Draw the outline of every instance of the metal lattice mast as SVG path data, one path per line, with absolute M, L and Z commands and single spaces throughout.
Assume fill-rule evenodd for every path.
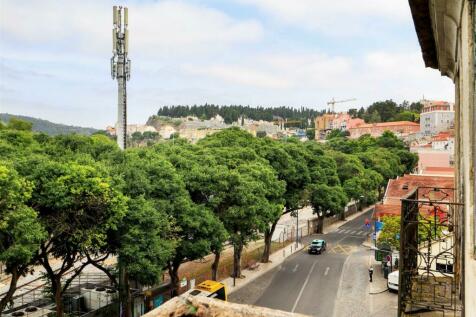
M 111 59 L 111 75 L 113 79 L 117 79 L 118 83 L 118 119 L 116 127 L 117 143 L 121 149 L 126 149 L 127 123 L 127 102 L 126 83 L 130 78 L 131 61 L 128 58 L 128 15 L 128 8 L 120 6 L 113 6 L 113 28 L 112 32 L 113 40 L 113 56 Z

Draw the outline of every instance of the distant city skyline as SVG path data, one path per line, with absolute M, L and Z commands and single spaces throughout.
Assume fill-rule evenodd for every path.
M 110 76 L 112 5 L 123 4 L 128 6 L 131 38 L 129 53 L 132 60 L 131 80 L 128 84 L 128 123 L 143 123 L 163 105 L 184 104 L 239 104 L 255 106 L 303 106 L 324 110 L 328 100 L 354 98 L 358 101 L 336 106 L 336 111 L 368 105 L 375 101 L 387 99 L 415 101 L 424 98 L 454 102 L 454 89 L 450 80 L 441 76 L 438 71 L 425 69 L 407 1 L 393 0 L 345 0 L 332 2 L 323 0 L 234 0 L 124 1 L 117 3 L 110 1 L 31 0 L 19 1 L 0 0 L 0 111 L 36 117 L 55 122 L 102 129 L 116 122 L 117 86 Z

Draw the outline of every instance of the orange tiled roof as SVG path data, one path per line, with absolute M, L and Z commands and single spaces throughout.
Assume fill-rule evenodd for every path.
M 365 128 L 382 127 L 401 126 L 419 126 L 419 123 L 417 123 L 409 121 L 396 121 L 394 122 L 389 122 L 375 123 L 363 124 L 358 126 L 357 128 Z

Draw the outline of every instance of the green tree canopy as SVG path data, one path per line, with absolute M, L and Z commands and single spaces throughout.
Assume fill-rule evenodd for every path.
M 0 260 L 5 266 L 5 271 L 11 275 L 9 290 L 6 293 L 0 300 L 0 312 L 3 311 L 7 304 L 12 298 L 15 291 L 18 279 L 27 272 L 30 267 L 35 264 L 35 256 L 39 249 L 40 244 L 46 237 L 45 231 L 40 223 L 36 212 L 25 204 L 30 199 L 33 187 L 31 183 L 19 175 L 12 167 L 0 161 Z

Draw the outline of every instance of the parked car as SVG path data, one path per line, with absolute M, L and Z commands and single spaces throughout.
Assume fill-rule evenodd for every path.
M 399 272 L 398 270 L 389 274 L 388 277 L 387 284 L 389 291 L 394 291 L 398 292 L 399 278 Z
M 320 254 L 324 251 L 326 250 L 326 244 L 325 240 L 320 239 L 316 239 L 312 241 L 308 248 L 308 253 L 311 254 Z

